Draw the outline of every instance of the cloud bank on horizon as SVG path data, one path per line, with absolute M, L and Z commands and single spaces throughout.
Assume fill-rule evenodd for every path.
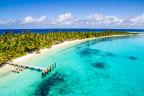
M 144 14 L 134 17 L 129 17 L 129 16 L 121 18 L 120 18 L 116 16 L 106 16 L 102 14 L 96 14 L 98 13 L 91 15 L 81 18 L 83 17 L 76 17 L 70 13 L 66 13 L 61 15 L 60 15 L 57 17 L 53 17 L 47 18 L 46 16 L 42 16 L 38 18 L 37 18 L 30 16 L 25 17 L 23 20 L 10 19 L 5 21 L 0 20 L 0 27 L 1 29 L 10 28 L 109 28 L 126 29 L 144 29 Z

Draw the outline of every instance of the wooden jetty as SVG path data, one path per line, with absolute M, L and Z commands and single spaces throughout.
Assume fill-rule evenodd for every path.
M 45 74 L 50 72 L 48 71 L 52 72 L 51 71 L 56 68 L 56 63 L 55 63 L 51 65 L 46 68 L 34 66 L 30 65 L 22 64 L 11 62 L 7 62 L 7 64 L 15 66 L 24 67 L 25 68 L 34 69 L 40 71 L 42 71 L 42 75 L 47 75 Z

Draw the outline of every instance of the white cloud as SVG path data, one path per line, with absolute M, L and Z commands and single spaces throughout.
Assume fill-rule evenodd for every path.
M 25 17 L 22 21 L 10 20 L 4 21 L 0 21 L 0 24 L 2 27 L 10 25 L 14 27 L 27 28 L 140 28 L 144 29 L 144 14 L 140 15 L 141 16 L 131 17 L 125 17 L 121 18 L 116 16 L 108 16 L 101 14 L 95 14 L 91 15 L 81 18 L 73 16 L 71 13 L 64 13 L 66 14 L 62 14 L 56 17 L 46 18 L 46 16 L 42 16 L 38 18 L 35 18 L 31 16 Z
M 50 24 L 52 24 L 57 25 L 55 24 L 60 25 L 68 25 L 75 24 L 75 23 L 78 19 L 74 17 L 71 13 L 67 13 L 65 14 L 59 15 L 59 17 L 57 18 L 50 18 L 48 22 Z
M 67 14 L 60 15 L 58 19 L 59 22 L 61 22 L 69 20 L 74 18 L 71 13 L 65 13 Z
M 86 20 L 86 24 L 95 25 L 99 24 L 103 25 L 112 24 L 121 24 L 124 20 L 115 16 L 105 16 L 101 14 L 95 14 L 93 15 L 87 16 Z
M 11 24 L 16 22 L 16 20 L 10 19 L 5 21 L 0 21 L 0 25 L 2 25 Z
M 23 21 L 22 20 L 21 24 L 25 24 L 36 23 L 44 23 L 45 19 L 46 21 L 46 16 L 43 16 L 39 18 L 34 18 L 30 16 L 26 17 L 25 17 Z
M 131 25 L 134 25 L 143 23 L 144 24 L 144 13 L 143 15 L 135 17 L 136 18 L 132 18 L 130 19 Z M 144 26 L 144 25 L 143 25 L 143 26 Z

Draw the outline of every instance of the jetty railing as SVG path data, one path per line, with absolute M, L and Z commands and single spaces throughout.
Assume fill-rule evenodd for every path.
M 7 62 L 7 64 L 20 67 L 32 69 L 35 69 L 39 71 L 42 71 L 42 75 L 45 75 L 50 72 L 56 68 L 56 63 L 55 63 L 51 65 L 46 68 L 34 66 L 30 65 L 22 64 L 11 62 Z

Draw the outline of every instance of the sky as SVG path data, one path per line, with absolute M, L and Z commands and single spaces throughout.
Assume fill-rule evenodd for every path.
M 0 0 L 0 29 L 34 29 L 34 28 L 38 29 L 43 28 L 98 28 L 129 29 L 144 29 L 144 0 Z

